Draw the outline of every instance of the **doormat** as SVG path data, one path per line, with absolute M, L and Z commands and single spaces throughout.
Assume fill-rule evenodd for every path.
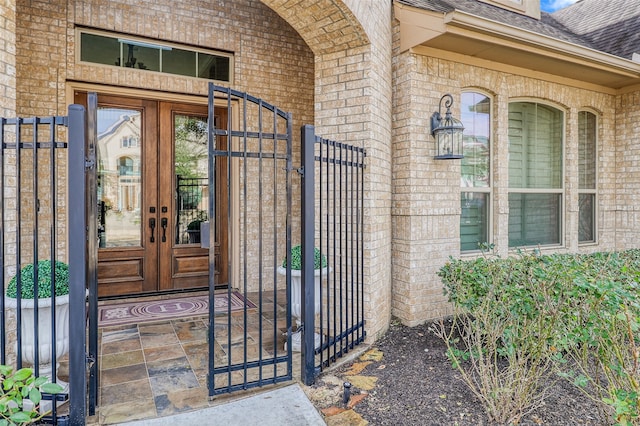
M 202 296 L 184 297 L 170 299 L 128 302 L 124 303 L 98 306 L 98 323 L 99 327 L 130 324 L 192 316 L 209 315 L 208 303 L 209 295 L 200 295 Z M 229 294 L 228 292 L 215 293 L 214 297 L 216 314 L 226 314 L 231 306 L 231 312 L 242 311 L 245 307 L 251 309 L 257 306 L 238 292 L 234 291 Z

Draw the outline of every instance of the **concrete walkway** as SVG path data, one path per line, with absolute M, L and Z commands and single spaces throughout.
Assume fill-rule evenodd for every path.
M 130 426 L 147 426 L 210 425 L 238 426 L 259 424 L 261 426 L 325 426 L 326 424 L 321 416 L 297 383 L 288 386 L 265 392 L 242 399 L 199 410 L 171 416 L 125 423 L 120 424 Z

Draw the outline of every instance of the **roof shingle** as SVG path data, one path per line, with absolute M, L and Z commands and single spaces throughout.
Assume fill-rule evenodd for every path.
M 552 18 L 568 30 L 591 42 L 599 50 L 631 60 L 633 52 L 640 53 L 640 0 L 609 0 L 605 3 L 600 0 L 581 0 L 552 14 Z
M 634 51 L 640 51 L 640 0 L 609 0 L 604 7 L 602 0 L 581 0 L 573 5 L 552 14 L 541 12 L 540 20 L 475 0 L 395 0 L 399 3 L 429 11 L 447 13 L 456 10 L 571 43 L 630 59 Z

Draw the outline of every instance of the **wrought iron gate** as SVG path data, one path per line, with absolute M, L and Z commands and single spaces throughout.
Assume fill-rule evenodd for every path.
M 209 371 L 208 384 L 210 396 L 292 380 L 291 316 L 289 283 L 291 268 L 285 268 L 286 275 L 279 274 L 277 269 L 291 249 L 291 143 L 291 115 L 264 101 L 241 92 L 211 84 L 209 88 L 209 216 L 210 265 L 209 270 Z M 220 244 L 215 231 L 215 218 L 224 213 L 228 218 L 229 285 L 227 291 L 230 299 L 234 290 L 244 295 L 244 303 L 240 312 L 232 313 L 230 304 L 222 308 L 215 306 L 214 295 L 217 286 L 215 270 L 215 244 Z M 228 207 L 226 212 L 217 211 L 215 192 L 220 173 L 226 174 Z M 213 106 L 217 103 L 225 104 L 227 123 L 216 123 Z
M 292 219 L 292 150 L 291 115 L 259 99 L 237 91 L 211 84 L 209 96 L 209 170 L 209 218 L 216 218 L 214 190 L 220 169 L 227 174 L 230 224 L 237 223 L 237 229 L 229 229 L 229 252 L 236 253 L 236 260 L 241 267 L 230 276 L 228 293 L 234 286 L 255 303 L 245 304 L 242 315 L 234 317 L 230 309 L 217 310 L 213 302 L 213 293 L 216 287 L 212 245 L 210 249 L 210 361 L 209 392 L 214 395 L 292 379 L 292 334 L 301 332 L 301 368 L 303 381 L 311 385 L 320 371 L 347 353 L 364 340 L 364 228 L 363 217 L 365 149 L 315 136 L 313 126 L 302 127 L 302 166 L 296 170 L 302 177 L 299 222 Z M 213 114 L 216 94 L 226 103 L 228 121 L 225 126 L 217 126 Z M 292 240 L 301 245 L 302 269 L 292 272 Z M 322 272 L 314 271 L 315 246 L 328 265 Z M 209 241 L 216 241 L 213 223 L 209 229 Z M 287 301 L 285 310 L 278 310 L 278 303 Z M 297 327 L 293 327 L 292 314 L 298 318 Z M 298 238 L 292 238 L 292 229 L 299 231 Z M 259 330 L 252 336 L 249 329 Z M 300 279 L 293 280 L 294 272 Z
M 74 212 L 77 203 L 83 203 L 82 196 L 74 199 L 73 178 L 65 179 L 66 163 L 73 163 L 73 155 L 69 147 L 84 147 L 85 131 L 85 109 L 77 105 L 70 105 L 68 116 L 60 116 L 0 119 L 0 257 L 2 264 L 0 308 L 1 363 L 18 369 L 31 364 L 36 376 L 48 375 L 52 381 L 62 384 L 57 366 L 68 350 L 69 387 L 60 395 L 47 397 L 50 401 L 43 404 L 51 411 L 43 421 L 55 424 L 84 424 L 84 414 L 80 421 L 73 422 L 73 413 L 83 404 L 86 394 L 81 383 L 85 369 L 84 335 L 85 297 L 84 257 L 74 255 L 85 250 L 84 231 L 76 242 L 72 233 L 61 239 L 79 210 L 84 221 L 83 207 Z M 68 316 L 56 306 L 65 303 L 66 295 L 57 294 L 68 280 L 69 286 Z M 17 284 L 14 308 L 4 295 L 12 280 Z M 80 341 L 74 340 L 73 325 L 67 334 L 66 324 L 69 317 L 71 325 L 79 317 Z M 58 408 L 58 402 L 70 399 L 69 410 Z M 44 281 L 45 286 L 28 284 Z M 79 173 L 84 175 L 84 160 Z M 65 241 L 70 251 L 65 253 Z M 57 307 L 52 310 L 43 304 Z M 44 372 L 50 365 L 51 373 Z M 30 296 L 29 287 L 34 287 Z M 29 303 L 34 309 L 27 309 Z M 66 193 L 69 201 L 65 202 Z

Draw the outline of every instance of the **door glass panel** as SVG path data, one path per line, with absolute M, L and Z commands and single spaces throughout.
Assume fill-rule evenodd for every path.
M 99 108 L 97 116 L 98 124 L 98 141 L 97 148 L 98 170 L 97 174 L 98 186 L 97 192 L 99 221 L 98 225 L 99 247 L 116 247 L 141 246 L 141 112 L 137 110 L 114 108 Z
M 205 117 L 176 114 L 174 118 L 174 181 L 176 208 L 175 226 L 176 230 L 175 244 L 200 244 L 200 224 L 208 219 L 208 183 L 207 134 L 207 122 Z

